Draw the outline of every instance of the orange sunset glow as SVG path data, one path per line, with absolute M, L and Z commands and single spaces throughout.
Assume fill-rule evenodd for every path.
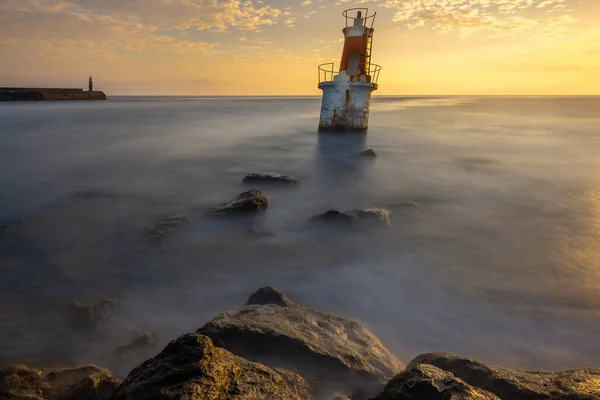
M 352 7 L 366 7 L 377 12 L 372 60 L 382 66 L 378 95 L 461 94 L 538 94 L 545 95 L 600 94 L 600 2 L 573 0 L 363 0 L 358 2 L 343 0 L 270 1 L 200 0 L 1 0 L 0 7 L 0 86 L 51 86 L 84 87 L 88 76 L 93 75 L 97 89 L 112 95 L 320 95 L 316 84 L 318 63 L 339 62 L 342 49 L 343 10 Z

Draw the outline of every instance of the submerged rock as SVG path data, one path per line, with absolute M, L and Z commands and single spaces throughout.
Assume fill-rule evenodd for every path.
M 600 399 L 600 369 L 586 369 L 558 372 L 536 371 L 524 371 L 502 368 L 485 364 L 471 359 L 459 357 L 445 353 L 429 353 L 418 356 L 409 364 L 409 368 L 424 364 L 430 364 L 449 372 L 473 386 L 481 388 L 495 394 L 502 399 L 521 400 L 573 400 L 577 399 L 596 400 Z
M 148 233 L 151 239 L 158 241 L 162 240 L 170 236 L 175 230 L 184 225 L 188 225 L 189 222 L 187 218 L 183 216 L 178 216 L 174 217 L 170 217 L 160 221 L 155 225 L 148 229 Z
M 128 341 L 114 349 L 109 355 L 107 362 L 110 369 L 120 376 L 126 375 L 134 366 L 156 354 L 158 343 L 156 336 L 150 332 L 144 332 L 134 336 Z
M 23 365 L 15 365 L 0 369 L 0 399 L 55 400 L 105 400 L 120 383 L 108 370 L 91 365 L 72 368 L 52 369 L 47 371 L 40 369 L 31 369 Z
M 413 208 L 419 208 L 419 204 L 417 202 L 413 201 L 407 201 L 403 202 L 397 203 L 391 206 L 391 208 L 402 208 L 406 209 Z
M 382 226 L 391 227 L 391 212 L 385 209 L 377 208 L 375 209 L 368 209 L 344 211 L 332 210 L 327 211 L 326 213 L 314 216 L 309 220 L 312 222 L 324 222 L 347 226 Z
M 168 344 L 160 354 L 146 361 L 133 370 L 121 385 L 113 393 L 108 399 L 113 400 L 152 400 L 157 399 L 166 400 L 219 399 L 260 400 L 304 400 L 310 398 L 307 384 L 301 377 L 291 371 L 281 370 L 273 370 L 263 365 L 243 359 L 223 349 L 214 347 L 212 342 L 208 337 L 191 333 L 182 336 Z
M 210 210 L 209 213 L 215 215 L 220 215 L 240 212 L 251 213 L 266 209 L 269 207 L 269 201 L 265 193 L 258 189 L 252 189 L 242 193 L 230 201 L 224 204 L 215 207 Z
M 271 232 L 257 230 L 255 229 L 249 229 L 245 231 L 245 232 L 252 235 L 256 237 L 270 237 L 275 236 L 275 234 Z
M 69 307 L 70 323 L 73 330 L 85 333 L 95 333 L 99 326 L 109 320 L 113 315 L 121 310 L 121 306 L 118 301 L 110 299 L 105 299 L 96 304 L 84 304 L 77 301 L 71 301 L 68 306 Z
M 243 357 L 274 367 L 281 367 L 295 371 L 310 381 L 318 397 L 336 392 L 353 392 L 359 390 L 364 391 L 369 395 L 374 395 L 381 389 L 387 380 L 403 369 L 403 364 L 382 345 L 378 338 L 357 322 L 328 314 L 294 304 L 281 293 L 271 288 L 263 288 L 250 296 L 249 304 L 242 308 L 224 313 L 198 330 L 197 333 L 209 336 L 215 344 Z
M 150 332 L 143 332 L 133 337 L 126 343 L 114 349 L 111 353 L 113 360 L 113 362 L 119 365 L 125 364 L 138 363 L 147 358 L 149 352 L 155 350 L 157 344 L 157 340 L 154 334 Z M 116 368 L 112 369 L 119 373 Z
M 372 149 L 367 149 L 359 154 L 360 157 L 370 157 L 374 158 L 378 156 L 377 155 Z
M 448 372 L 431 365 L 426 364 L 422 364 L 406 370 L 395 376 L 385 387 L 382 393 L 370 400 L 500 400 L 497 396 L 484 390 L 473 387 Z
M 243 179 L 243 183 L 258 183 L 281 184 L 287 185 L 292 184 L 296 184 L 301 183 L 295 177 L 278 174 L 278 173 L 267 172 L 265 173 L 253 173 L 249 174 Z
M 136 352 L 143 351 L 149 347 L 151 347 L 157 343 L 156 338 L 154 334 L 150 332 L 145 332 L 135 336 L 125 344 L 121 345 L 110 353 L 118 357 L 126 357 L 133 356 Z

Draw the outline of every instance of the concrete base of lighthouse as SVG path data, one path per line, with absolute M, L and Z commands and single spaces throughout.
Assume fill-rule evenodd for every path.
M 337 75 L 333 81 L 323 82 L 319 84 L 319 88 L 323 90 L 323 94 L 319 126 L 319 131 L 367 131 L 370 111 L 371 96 L 372 92 L 377 89 L 377 84 L 364 81 L 349 81 L 349 76 L 341 75 Z

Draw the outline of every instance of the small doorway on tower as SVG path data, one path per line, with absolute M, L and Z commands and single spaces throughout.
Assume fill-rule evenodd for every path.
M 350 53 L 348 60 L 347 74 L 351 76 L 353 76 L 359 73 L 360 67 L 359 62 L 360 64 L 360 51 L 356 50 Z

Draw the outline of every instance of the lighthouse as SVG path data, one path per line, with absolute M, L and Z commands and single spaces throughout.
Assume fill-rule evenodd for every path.
M 373 42 L 373 26 L 376 14 L 369 14 L 368 8 L 355 8 L 346 10 L 342 14 L 346 20 L 346 26 L 342 31 L 344 35 L 344 44 L 338 72 L 334 71 L 335 63 L 327 63 L 319 65 L 319 82 L 318 86 L 323 92 L 319 126 L 319 131 L 366 131 L 368 127 L 371 98 L 372 92 L 378 88 L 377 82 L 381 67 L 371 62 L 371 53 Z

